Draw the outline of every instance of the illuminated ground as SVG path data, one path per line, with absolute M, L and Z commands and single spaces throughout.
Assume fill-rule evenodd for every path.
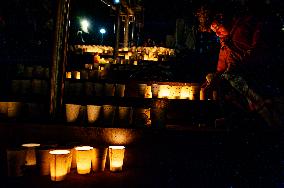
M 38 134 L 45 132 L 48 128 L 44 126 L 36 128 L 33 126 L 26 126 L 25 130 L 20 133 L 11 127 L 1 126 L 3 134 L 6 130 L 7 135 L 2 135 L 1 144 L 1 172 L 3 180 L 0 187 L 83 187 L 180 187 L 216 187 L 220 188 L 225 187 L 283 187 L 283 163 L 281 167 L 283 159 L 281 142 L 283 146 L 283 138 L 281 130 L 258 130 L 248 129 L 236 130 L 196 128 L 189 129 L 173 128 L 166 130 L 138 130 L 134 134 L 139 137 L 133 143 L 126 146 L 126 153 L 124 163 L 123 171 L 119 173 L 110 173 L 107 162 L 106 171 L 99 173 L 94 173 L 87 175 L 78 175 L 74 168 L 64 181 L 60 182 L 52 182 L 49 176 L 40 176 L 34 171 L 25 174 L 25 176 L 16 178 L 6 177 L 5 154 L 5 148 L 11 144 L 5 142 L 5 137 L 17 136 L 22 139 L 27 137 L 28 131 L 31 134 Z M 83 133 L 90 132 L 90 128 L 78 128 L 82 130 L 77 137 L 84 137 Z M 62 144 L 65 138 L 58 138 Z M 51 133 L 55 125 L 51 125 Z M 59 129 L 59 132 L 69 128 Z M 24 133 L 26 137 L 20 137 Z M 41 138 L 45 140 L 43 133 Z M 72 135 L 71 130 L 68 134 Z M 12 125 L 16 127 L 20 125 Z M 51 134 L 47 132 L 46 135 Z

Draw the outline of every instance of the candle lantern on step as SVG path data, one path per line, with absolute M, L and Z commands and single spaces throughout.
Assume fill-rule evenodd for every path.
M 69 160 L 68 159 L 70 151 L 68 150 L 52 150 L 48 153 L 52 154 L 50 156 L 50 172 L 51 180 L 54 181 L 60 181 L 64 180 L 67 174 L 68 168 L 68 164 Z
M 125 151 L 125 147 L 123 146 L 109 146 L 109 155 L 110 167 L 110 171 L 113 172 L 117 172 L 122 171 L 124 156 Z
M 90 173 L 91 169 L 92 151 L 93 147 L 89 146 L 80 146 L 75 148 L 76 150 L 76 154 L 77 172 L 79 174 L 86 174 Z
M 80 79 L 80 71 L 75 71 L 75 77 L 74 75 L 75 79 Z
M 170 90 L 171 86 L 167 85 L 159 85 L 159 89 L 158 98 L 168 98 L 170 94 Z
M 182 86 L 180 96 L 181 99 L 189 99 L 190 97 L 190 86 Z
M 26 164 L 24 165 L 28 166 L 32 166 L 36 165 L 36 153 L 35 148 L 39 146 L 40 146 L 40 144 L 34 143 L 25 143 L 27 144 L 22 144 L 22 148 L 23 146 L 26 150 Z
M 67 79 L 71 79 L 72 77 L 72 73 L 70 72 L 66 72 L 66 77 Z

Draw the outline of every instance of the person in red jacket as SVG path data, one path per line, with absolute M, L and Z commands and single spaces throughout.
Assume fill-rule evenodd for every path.
M 216 72 L 207 77 L 207 81 L 205 85 L 205 89 L 220 86 L 218 90 L 229 91 L 224 88 L 220 88 L 225 85 L 220 83 L 225 81 L 230 88 L 230 92 L 227 92 L 224 96 L 232 100 L 231 96 L 237 96 L 234 101 L 245 110 L 252 112 L 257 112 L 269 126 L 278 126 L 281 124 L 278 117 L 274 111 L 273 106 L 273 101 L 269 93 L 269 89 L 266 88 L 267 80 L 269 80 L 269 76 L 266 69 L 269 56 L 268 53 L 270 47 L 264 39 L 263 34 L 264 28 L 263 21 L 252 15 L 247 15 L 231 18 L 233 19 L 227 19 L 220 13 L 214 20 L 210 26 L 220 41 L 220 49 Z

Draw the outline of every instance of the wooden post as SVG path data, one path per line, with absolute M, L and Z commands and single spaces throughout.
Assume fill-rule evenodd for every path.
M 129 35 L 129 15 L 127 15 L 125 16 L 124 27 L 124 47 L 128 47 Z
M 64 85 L 64 79 L 65 67 L 67 60 L 68 31 L 69 27 L 68 28 L 70 0 L 57 0 L 57 9 L 56 22 L 54 34 L 54 41 L 52 55 L 52 59 L 50 71 L 50 112 L 51 120 L 57 120 L 60 116 L 62 112 L 63 95 Z
M 115 61 L 118 55 L 118 53 L 120 38 L 120 27 L 121 23 L 120 14 L 121 10 L 120 12 L 120 4 L 117 4 L 116 7 L 116 15 L 115 30 L 115 38 L 114 53 L 114 59 Z

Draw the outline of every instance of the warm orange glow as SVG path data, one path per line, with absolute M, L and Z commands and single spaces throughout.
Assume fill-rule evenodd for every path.
M 143 59 L 146 60 L 148 60 L 148 55 L 144 54 L 144 55 Z
M 53 155 L 58 155 L 62 154 L 63 155 L 68 154 L 71 152 L 67 150 L 51 150 L 49 153 Z
M 109 153 L 110 167 L 110 171 L 115 172 L 122 171 L 123 162 L 124 158 L 125 148 L 124 146 L 109 146 Z
M 75 148 L 77 152 L 76 154 L 77 172 L 79 174 L 86 174 L 90 173 L 91 169 L 91 161 L 92 151 L 90 151 L 94 148 L 90 146 L 80 146 Z
M 159 85 L 159 89 L 158 98 L 168 98 L 170 94 L 170 86 L 168 85 Z
M 78 119 L 81 105 L 73 104 L 65 104 L 66 110 L 66 121 L 69 122 L 74 122 Z
M 66 72 L 66 78 L 70 78 L 69 79 L 72 77 L 71 74 L 72 76 L 71 72 Z
M 26 144 L 22 144 L 22 146 L 26 148 L 26 166 L 29 166 L 36 165 L 36 154 L 35 147 L 41 146 L 39 145 L 41 144 L 33 143 L 28 143 Z
M 87 114 L 88 122 L 90 123 L 94 123 L 98 121 L 99 119 L 100 114 L 101 106 L 95 105 L 87 105 Z
M 137 131 L 133 131 L 132 129 L 126 128 L 107 128 L 109 129 L 105 129 L 103 135 L 104 140 L 111 145 L 123 145 L 130 144 L 134 142 L 135 142 L 135 140 L 139 139 L 140 134 L 138 133 L 137 135 Z
M 181 95 L 181 90 L 182 86 L 171 86 L 170 91 L 170 93 L 169 98 L 172 99 L 179 99 Z
M 3 115 L 7 116 L 7 111 L 8 107 L 7 104 L 9 103 L 5 102 L 0 102 L 0 114 L 5 114 Z
M 68 154 L 67 165 L 67 174 L 71 172 L 72 162 L 72 155 L 73 155 L 71 151 L 72 150 L 68 150 L 71 152 Z
M 151 86 L 147 86 L 145 92 L 145 98 L 152 98 Z
M 129 55 L 127 54 L 125 54 L 125 60 L 129 60 Z
M 190 100 L 194 100 L 194 95 L 192 91 L 190 91 L 189 94 L 189 98 Z
M 190 95 L 189 93 L 190 89 L 190 86 L 184 86 L 181 88 L 181 92 L 180 97 L 182 99 L 189 99 Z
M 95 55 L 94 58 L 94 63 L 99 63 L 100 61 L 100 56 L 99 55 Z
M 203 88 L 200 90 L 200 100 L 205 100 L 205 92 Z
M 34 143 L 29 143 L 25 144 L 22 144 L 23 147 L 27 147 L 32 148 L 40 146 L 40 144 Z
M 80 72 L 79 71 L 75 71 L 75 79 L 80 79 Z
M 22 102 L 8 102 L 7 107 L 7 116 L 10 118 L 15 118 L 19 116 L 22 108 Z
M 67 174 L 68 168 L 68 159 L 70 151 L 66 150 L 53 150 L 49 152 L 51 154 L 50 161 L 50 172 L 51 180 L 54 181 L 60 181 L 64 180 Z

